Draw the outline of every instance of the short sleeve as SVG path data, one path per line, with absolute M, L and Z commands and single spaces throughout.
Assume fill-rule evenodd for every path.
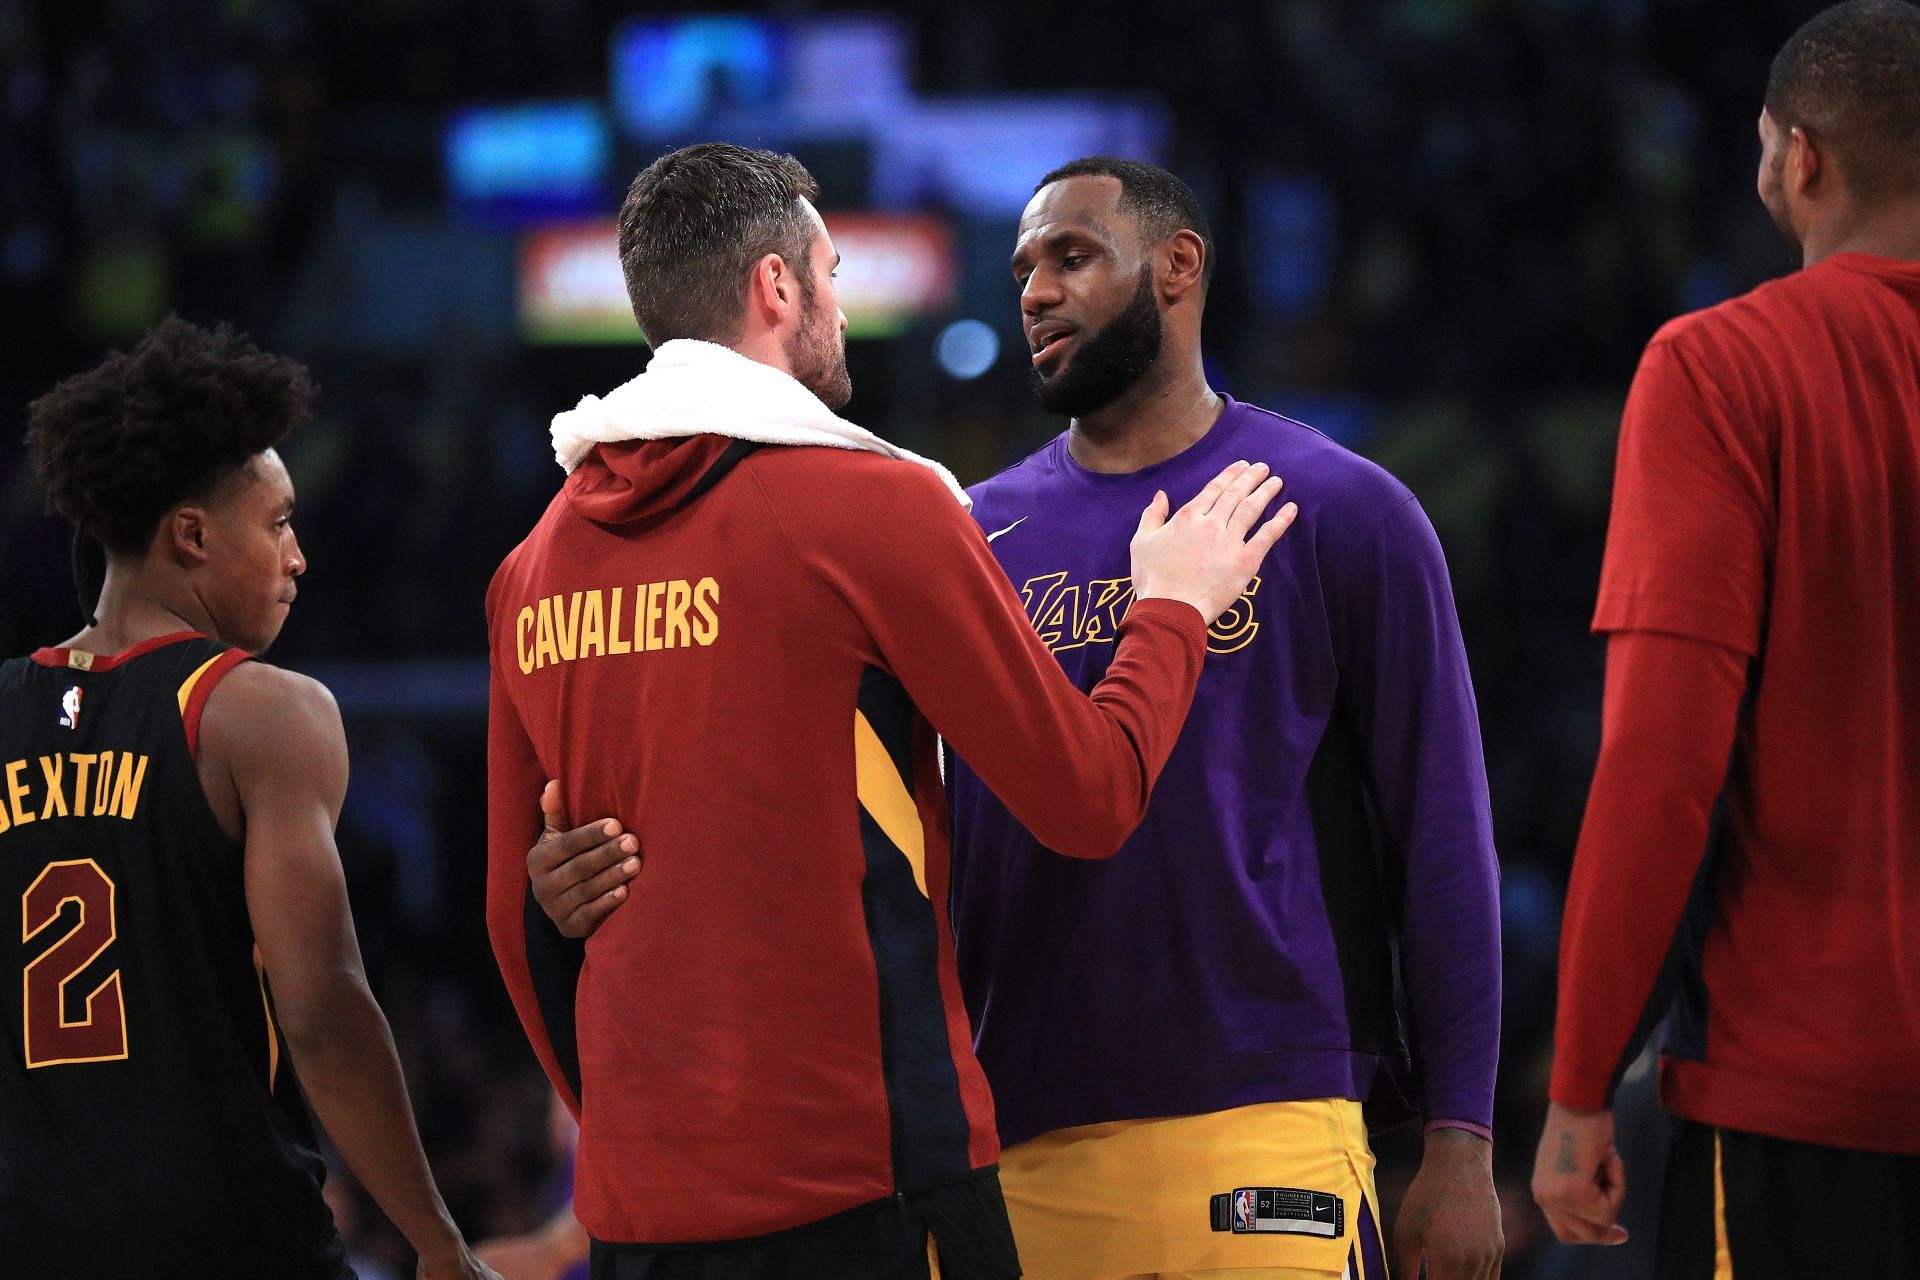
M 1623 419 L 1609 530 L 1593 627 L 1596 632 L 1655 631 L 1707 641 L 1753 656 L 1759 651 L 1775 525 L 1771 460 L 1763 425 L 1705 373 L 1697 355 L 1663 335 L 1650 344 L 1634 381 Z

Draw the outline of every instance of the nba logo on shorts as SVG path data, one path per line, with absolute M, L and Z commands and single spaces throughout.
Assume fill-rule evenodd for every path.
M 59 722 L 62 727 L 77 729 L 82 693 L 80 686 L 72 686 L 66 690 L 61 699 L 62 714 Z
M 1241 1189 L 1234 1192 L 1234 1231 L 1254 1231 L 1256 1223 L 1256 1193 L 1250 1189 Z

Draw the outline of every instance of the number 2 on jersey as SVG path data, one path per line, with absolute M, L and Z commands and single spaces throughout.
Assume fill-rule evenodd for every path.
M 84 1017 L 69 1019 L 69 987 L 116 940 L 115 884 L 93 859 L 50 863 L 22 895 L 22 942 L 29 943 L 56 923 L 68 901 L 80 908 L 73 925 L 27 965 L 24 974 L 24 1039 L 27 1068 L 76 1063 L 111 1061 L 128 1058 L 121 974 L 117 967 L 84 998 Z

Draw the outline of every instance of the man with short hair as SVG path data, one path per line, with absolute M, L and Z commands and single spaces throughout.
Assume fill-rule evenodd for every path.
M 387 1024 L 366 985 L 333 833 L 347 785 L 348 755 L 338 711 L 323 685 L 256 660 L 283 627 L 306 563 L 292 526 L 293 487 L 275 449 L 310 413 L 307 371 L 231 332 L 167 319 L 133 349 L 62 383 L 30 406 L 27 444 L 50 506 L 75 524 L 76 566 L 104 566 L 104 579 L 77 573 L 93 622 L 66 642 L 0 666 L 0 903 L 18 903 L 23 932 L 0 990 L 0 1266 L 10 1276 L 94 1280 L 183 1275 L 234 1280 L 341 1280 L 354 1274 L 320 1189 L 325 1171 L 307 1100 L 348 1164 L 419 1255 L 421 1280 L 485 1280 L 439 1197 L 420 1144 Z
M 1920 331 L 1920 10 L 1898 0 L 1857 0 L 1820 13 L 1790 38 L 1774 61 L 1760 120 L 1759 196 L 1804 261 L 1802 271 L 1665 326 L 1648 345 L 1625 410 L 1608 544 L 1593 627 L 1609 636 L 1602 745 L 1572 876 L 1562 942 L 1552 1101 L 1536 1160 L 1533 1193 L 1562 1241 L 1617 1244 L 1626 1173 L 1612 1146 L 1611 1094 L 1651 1023 L 1666 1014 L 1659 1088 L 1678 1123 L 1666 1170 L 1658 1250 L 1663 1278 L 1920 1275 L 1920 860 Z
M 1164 494 L 1139 505 L 1131 553 L 1138 602 L 1121 624 L 1113 671 L 1086 694 L 1068 682 L 1037 639 L 949 474 L 834 415 L 849 395 L 831 241 L 813 204 L 814 181 L 792 157 L 705 143 L 662 156 L 636 178 L 620 212 L 620 250 L 636 315 L 655 356 L 639 378 L 554 420 L 555 449 L 570 478 L 528 539 L 507 558 L 490 586 L 489 926 L 504 977 L 543 1066 L 581 1122 L 575 1200 L 600 1280 L 781 1276 L 786 1280 L 1007 1280 L 1020 1273 L 995 1173 L 999 1142 L 955 978 L 947 913 L 948 849 L 935 734 L 961 748 L 1016 812 L 1071 858 L 1107 858 L 1137 823 L 1193 693 L 1209 625 L 1237 598 L 1296 510 L 1257 522 L 1280 488 L 1263 463 L 1234 460 L 1170 520 Z M 540 829 L 530 802 L 549 777 L 568 812 L 625 815 L 649 885 L 580 946 L 546 925 L 529 895 L 526 849 Z
M 1305 426 L 1212 391 L 1201 361 L 1202 314 L 1214 265 L 1213 237 L 1191 190 L 1169 171 L 1138 162 L 1093 156 L 1045 175 L 1020 220 L 1012 261 L 1040 405 L 1072 422 L 1036 454 L 971 490 L 976 513 L 1038 634 L 1077 684 L 1097 680 L 1115 658 L 1112 623 L 1129 599 L 1123 515 L 1147 492 L 1193 493 L 1224 457 L 1272 458 L 1305 512 L 1298 532 L 1271 553 L 1241 599 L 1213 625 L 1193 710 L 1137 830 L 1110 863 L 1068 864 L 984 786 L 964 743 L 953 775 L 955 928 L 962 986 L 1000 1118 L 1006 1197 L 1030 1276 L 1077 1280 L 1142 1276 L 1288 1277 L 1345 1273 L 1379 1280 L 1385 1269 L 1363 1105 L 1426 1119 L 1426 1156 L 1400 1216 L 1394 1250 L 1403 1275 L 1472 1280 L 1497 1273 L 1502 1243 L 1489 1161 L 1500 986 L 1495 850 L 1471 683 L 1440 548 L 1414 496 L 1388 474 Z

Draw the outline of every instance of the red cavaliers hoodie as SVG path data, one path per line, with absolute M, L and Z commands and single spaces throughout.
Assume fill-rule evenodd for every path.
M 658 1243 L 732 1240 L 790 1229 L 889 1197 L 968 1179 L 999 1159 L 990 1096 L 971 1051 L 948 925 L 949 827 L 935 747 L 942 734 L 1048 847 L 1081 858 L 1110 856 L 1136 825 L 1187 711 L 1203 657 L 1206 631 L 1196 610 L 1174 601 L 1140 601 L 1128 616 L 1110 673 L 1087 695 L 1074 687 L 1036 636 L 979 530 L 933 470 L 896 458 L 838 448 L 764 446 L 705 435 L 599 445 L 570 478 L 528 538 L 504 561 L 487 594 L 492 673 L 489 742 L 489 931 L 507 986 L 545 1070 L 580 1118 L 575 1210 L 599 1241 Z M 536 799 L 546 778 L 561 779 L 570 815 L 615 815 L 639 837 L 645 862 L 632 895 L 582 947 L 561 938 L 531 900 L 524 859 L 540 828 Z

